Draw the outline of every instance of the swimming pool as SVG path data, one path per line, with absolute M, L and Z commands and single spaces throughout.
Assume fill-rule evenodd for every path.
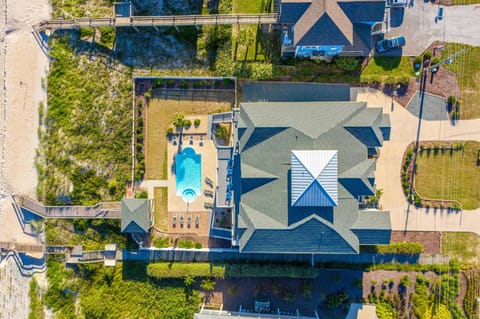
M 190 147 L 183 149 L 182 153 L 177 154 L 175 159 L 176 167 L 175 165 L 176 181 L 176 195 L 181 197 L 187 203 L 193 202 L 197 196 L 201 195 L 201 155 L 195 153 L 194 149 Z

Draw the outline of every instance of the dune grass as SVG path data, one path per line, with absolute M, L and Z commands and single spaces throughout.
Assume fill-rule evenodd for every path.
M 442 254 L 457 259 L 461 262 L 467 263 L 478 262 L 479 258 L 480 250 L 480 236 L 474 233 L 464 232 L 443 232 L 442 235 Z
M 448 43 L 442 53 L 442 59 L 466 48 L 468 51 L 457 56 L 451 65 L 445 64 L 444 66 L 448 69 L 456 73 L 462 96 L 461 97 L 462 103 L 460 113 L 460 119 L 472 119 L 480 117 L 480 47 L 472 47 L 464 44 Z

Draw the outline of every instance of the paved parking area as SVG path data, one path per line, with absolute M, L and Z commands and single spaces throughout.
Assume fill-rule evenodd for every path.
M 405 8 L 391 8 L 391 25 L 390 32 L 386 34 L 387 39 L 402 34 L 406 39 L 406 45 L 401 49 L 391 50 L 383 55 L 398 55 L 415 56 L 421 54 L 425 48 L 435 41 L 463 43 L 478 46 L 480 46 L 480 13 L 480 5 L 454 6 L 444 7 L 444 16 L 442 20 L 436 22 L 435 19 L 438 11 L 439 5 L 435 3 L 425 2 L 422 0 L 410 0 L 410 5 Z M 373 39 L 376 41 L 381 38 Z
M 449 119 L 446 106 L 446 102 L 444 98 L 429 94 L 430 93 L 425 93 L 423 109 L 422 114 L 422 119 L 429 121 L 436 121 L 441 120 L 448 121 Z M 418 91 L 415 95 L 407 105 L 407 110 L 412 114 L 417 117 L 419 117 L 420 109 L 420 95 Z

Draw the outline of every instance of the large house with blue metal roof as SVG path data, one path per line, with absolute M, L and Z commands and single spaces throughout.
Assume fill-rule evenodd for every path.
M 330 56 L 345 55 L 364 56 L 368 55 L 372 48 L 372 32 L 376 24 L 381 24 L 385 17 L 385 10 L 386 4 L 385 0 L 281 0 L 281 11 L 280 15 L 281 31 L 282 56 L 287 57 L 321 58 Z
M 235 205 L 236 217 L 234 232 L 234 240 L 242 253 L 318 254 L 357 254 L 361 245 L 386 244 L 390 243 L 391 227 L 389 212 L 374 209 L 360 210 L 360 203 L 364 198 L 375 194 L 375 159 L 384 140 L 389 140 L 390 128 L 389 117 L 379 108 L 369 108 L 365 102 L 336 101 L 332 102 L 258 102 L 241 104 L 236 131 L 238 139 L 236 165 L 239 169 L 240 183 Z

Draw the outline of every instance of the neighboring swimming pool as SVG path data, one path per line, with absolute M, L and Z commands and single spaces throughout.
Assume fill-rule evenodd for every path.
M 187 203 L 194 202 L 195 198 L 201 194 L 201 155 L 195 153 L 194 149 L 190 147 L 183 149 L 182 153 L 177 154 L 175 159 L 176 189 L 176 195 L 181 197 Z

